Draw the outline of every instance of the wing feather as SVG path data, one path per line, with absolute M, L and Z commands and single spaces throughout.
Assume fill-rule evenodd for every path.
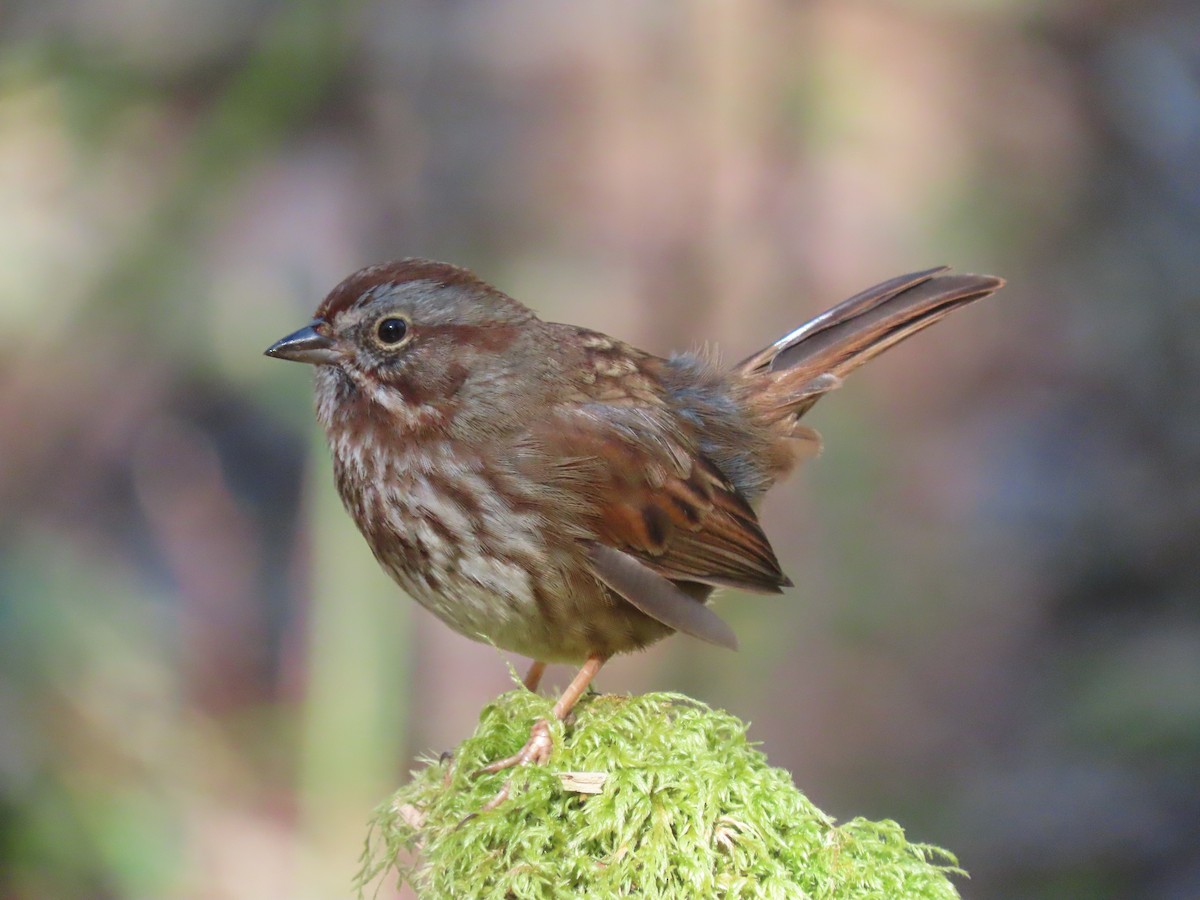
M 557 489 L 572 492 L 596 542 L 627 554 L 666 579 L 732 587 L 775 594 L 789 584 L 752 508 L 714 464 L 699 453 L 684 434 L 672 433 L 666 419 L 638 410 L 604 407 L 590 410 L 569 410 L 557 421 L 540 428 L 535 437 L 541 459 L 567 460 L 569 471 L 562 479 L 549 474 Z
M 588 555 L 599 578 L 638 609 L 658 621 L 678 631 L 729 649 L 737 650 L 737 639 L 731 628 L 715 612 L 680 589 L 676 584 L 652 570 L 631 555 L 600 543 L 594 543 L 589 546 Z

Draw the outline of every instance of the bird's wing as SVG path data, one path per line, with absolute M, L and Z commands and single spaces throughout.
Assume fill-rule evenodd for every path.
M 542 423 L 534 435 L 540 460 L 553 460 L 543 474 L 555 487 L 572 495 L 596 543 L 618 550 L 667 579 L 774 593 L 789 585 L 751 507 L 718 468 L 696 450 L 687 436 L 670 427 L 665 410 L 594 403 L 576 406 Z
M 593 542 L 588 545 L 588 556 L 597 577 L 642 612 L 675 630 L 730 649 L 737 649 L 737 639 L 732 629 L 703 602 L 710 590 L 706 585 L 691 585 L 702 589 L 701 593 L 685 591 L 681 585 L 662 576 L 629 554 L 601 543 Z

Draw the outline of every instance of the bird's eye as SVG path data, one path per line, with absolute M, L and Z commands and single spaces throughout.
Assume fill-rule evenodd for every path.
M 402 342 L 408 333 L 408 324 L 405 319 L 394 317 L 388 317 L 381 320 L 377 326 L 377 335 L 380 343 L 386 346 L 393 346 Z

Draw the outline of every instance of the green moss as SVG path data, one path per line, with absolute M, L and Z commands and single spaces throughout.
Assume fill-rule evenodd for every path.
M 898 824 L 855 819 L 839 826 L 797 791 L 788 773 L 768 765 L 765 756 L 748 743 L 743 722 L 677 694 L 633 696 L 590 695 L 582 699 L 569 726 L 554 725 L 555 748 L 549 766 L 516 769 L 512 796 L 496 809 L 475 815 L 511 774 L 475 775 L 481 765 L 517 751 L 535 720 L 549 715 L 552 701 L 520 689 L 503 695 L 483 711 L 477 732 L 459 747 L 453 761 L 430 762 L 374 816 L 358 886 L 364 891 L 393 869 L 424 898 L 678 897 L 957 898 L 948 875 L 958 873 L 953 856 L 938 848 L 908 842 Z M 558 775 L 564 772 L 602 772 L 608 775 L 601 794 L 587 795 L 566 790 Z

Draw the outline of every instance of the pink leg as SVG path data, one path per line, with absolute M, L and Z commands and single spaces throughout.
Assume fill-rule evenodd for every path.
M 536 660 L 532 662 L 523 681 L 525 688 L 531 692 L 536 692 L 546 667 L 546 663 L 540 660 Z

